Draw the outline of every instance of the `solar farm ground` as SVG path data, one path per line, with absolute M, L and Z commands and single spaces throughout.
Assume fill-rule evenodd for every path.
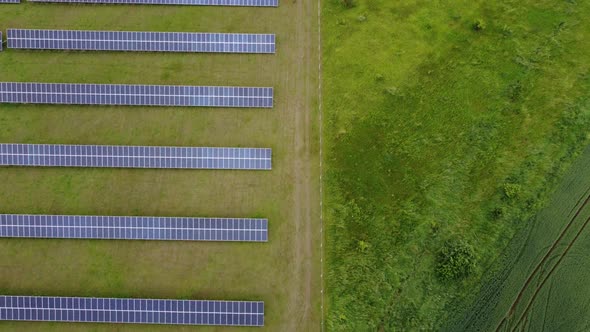
M 269 147 L 273 149 L 273 171 L 142 170 L 55 168 L 0 168 L 0 213 L 15 213 L 255 217 L 269 217 L 269 244 L 227 243 L 4 239 L 0 243 L 0 294 L 244 300 L 264 300 L 266 305 L 265 329 L 270 331 L 313 330 L 319 326 L 318 191 L 317 106 L 317 3 L 313 1 L 284 1 L 279 8 L 250 8 L 20 4 L 0 6 L 0 29 L 18 28 L 277 33 L 277 55 L 174 54 L 150 53 L 31 51 L 5 50 L 0 56 L 0 81 L 16 81 L 263 86 L 273 86 L 275 90 L 275 109 L 238 109 L 24 105 L 0 105 L 0 142 L 100 144 Z M 88 324 L 0 322 L 0 329 L 7 331 L 31 330 L 66 331 L 87 330 Z M 96 331 L 146 330 L 145 326 L 97 324 L 90 327 Z M 219 330 L 223 328 L 149 326 L 150 331 L 193 330 Z

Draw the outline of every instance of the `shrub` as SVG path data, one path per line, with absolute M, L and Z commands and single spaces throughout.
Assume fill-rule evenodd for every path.
M 507 95 L 510 100 L 510 101 L 515 102 L 521 99 L 523 89 L 521 84 L 520 81 L 516 81 L 508 86 L 507 93 Z
M 512 29 L 509 26 L 505 25 L 502 28 L 502 34 L 506 37 L 511 36 L 513 33 Z
M 445 281 L 459 280 L 467 277 L 476 268 L 476 258 L 474 248 L 463 240 L 449 240 L 444 243 L 437 256 L 436 267 L 436 274 L 439 279 Z
M 389 87 L 385 88 L 385 92 L 390 95 L 396 97 L 400 97 L 401 95 L 401 94 L 398 88 L 394 86 Z
M 351 8 L 355 6 L 354 0 L 340 0 L 343 6 L 347 8 Z
M 497 206 L 490 212 L 490 216 L 492 220 L 498 220 L 505 216 L 506 212 L 506 208 L 502 206 Z
M 364 252 L 368 250 L 366 249 L 369 249 L 370 245 L 366 242 L 361 240 L 359 241 L 358 242 L 358 249 L 360 252 Z
M 475 31 L 481 31 L 485 29 L 486 27 L 485 21 L 481 19 L 478 19 L 473 23 L 472 28 Z
M 505 198 L 511 200 L 515 199 L 519 197 L 522 190 L 521 186 L 519 184 L 513 183 L 505 183 L 503 186 L 503 190 Z

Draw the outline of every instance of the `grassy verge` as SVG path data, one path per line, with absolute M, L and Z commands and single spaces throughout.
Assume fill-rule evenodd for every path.
M 451 4 L 417 1 L 356 0 L 349 8 L 341 1 L 324 1 L 323 11 L 324 91 L 326 146 L 328 327 L 334 330 L 398 330 L 435 329 L 452 314 L 473 300 L 473 289 L 479 289 L 483 276 L 501 254 L 517 230 L 530 223 L 531 217 L 541 208 L 566 169 L 588 141 L 590 76 L 588 65 L 590 44 L 583 36 L 590 32 L 584 18 L 590 7 L 585 3 L 543 1 L 489 2 L 456 1 Z M 459 241 L 473 249 L 475 268 L 464 278 L 444 280 L 436 274 L 437 259 L 444 243 Z
M 115 30 L 277 33 L 278 51 L 276 55 L 242 55 L 102 52 L 5 51 L 0 54 L 0 81 L 13 81 L 273 86 L 276 92 L 274 110 L 234 109 L 20 105 L 0 105 L 0 141 L 32 143 L 113 144 L 192 146 L 248 146 L 273 148 L 273 170 L 269 172 L 94 169 L 60 169 L 0 168 L 0 213 L 23 213 L 184 216 L 269 217 L 269 244 L 187 243 L 127 241 L 0 240 L 0 293 L 78 296 L 123 296 L 157 298 L 251 299 L 266 301 L 266 329 L 270 331 L 302 329 L 308 330 L 318 325 L 318 298 L 310 295 L 319 293 L 313 241 L 320 235 L 299 232 L 312 221 L 295 213 L 315 214 L 317 210 L 304 200 L 295 210 L 294 201 L 299 200 L 296 183 L 317 183 L 315 172 L 300 172 L 300 168 L 316 167 L 315 152 L 309 152 L 312 143 L 303 133 L 311 134 L 314 115 L 311 111 L 315 90 L 301 91 L 315 80 L 315 58 L 302 56 L 301 44 L 310 45 L 316 15 L 297 3 L 287 2 L 275 9 L 175 6 L 46 5 L 29 3 L 0 6 L 1 28 L 43 28 Z M 1 330 L 132 330 L 147 329 L 155 331 L 175 330 L 179 327 L 64 324 L 36 324 L 0 322 Z M 311 249 L 307 256 L 300 258 L 301 246 Z M 300 114 L 310 114 L 312 121 L 300 121 Z M 309 295 L 302 296 L 302 289 L 309 289 Z M 294 144 L 306 139 L 303 147 Z M 192 330 L 198 327 L 182 327 L 181 330 Z

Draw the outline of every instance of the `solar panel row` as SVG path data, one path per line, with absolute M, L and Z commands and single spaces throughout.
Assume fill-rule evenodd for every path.
M 27 49 L 87 50 L 130 51 L 192 52 L 241 53 L 275 53 L 275 35 L 269 34 L 235 34 L 213 33 L 184 33 L 162 32 L 138 32 L 104 31 L 47 30 L 9 29 L 7 33 L 7 42 L 8 48 Z
M 34 2 L 66 3 L 82 3 L 105 4 L 137 4 L 160 5 L 193 5 L 216 6 L 240 6 L 263 7 L 278 7 L 278 0 L 28 0 Z
M 123 323 L 164 324 L 246 326 L 264 326 L 264 302 L 246 301 L 208 301 L 186 300 L 134 299 L 100 298 L 23 296 L 0 296 L 0 320 L 43 321 Z
M 16 4 L 20 3 L 20 0 L 0 0 L 0 3 L 9 4 Z
M 230 169 L 253 170 L 268 170 L 272 169 L 271 158 L 271 149 L 263 148 L 218 148 L 196 147 L 164 147 L 130 146 L 69 145 L 27 144 L 0 143 L 0 165 L 9 166 L 52 166 L 75 167 L 103 167 L 126 168 L 173 168 L 196 169 Z
M 268 238 L 268 223 L 266 219 L 235 218 L 193 218 L 171 217 L 85 216 L 50 215 L 26 215 L 0 214 L 0 237 L 43 238 L 115 239 L 142 240 L 181 240 L 204 241 L 231 241 L 266 242 Z
M 273 88 L 243 87 L 184 86 L 138 85 L 90 84 L 33 83 L 0 82 L 0 103 L 26 103 L 59 104 L 108 105 L 176 106 L 234 107 L 258 107 L 269 108 L 273 106 Z

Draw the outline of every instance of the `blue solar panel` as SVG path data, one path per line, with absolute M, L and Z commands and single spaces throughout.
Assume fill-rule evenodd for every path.
M 193 106 L 216 107 L 236 107 L 269 108 L 273 106 L 273 88 L 200 86 L 132 85 L 93 84 L 28 83 L 0 82 L 0 103 L 70 104 L 93 105 L 129 105 L 152 106 Z
M 39 238 L 110 239 L 143 240 L 174 240 L 197 241 L 227 241 L 266 242 L 268 238 L 268 219 L 240 218 L 197 218 L 175 217 L 140 217 L 118 216 L 78 216 L 56 215 L 30 215 L 0 214 L 0 237 Z
M 70 3 L 82 3 L 105 4 L 136 4 L 159 5 L 192 5 L 215 6 L 240 6 L 263 7 L 278 7 L 278 0 L 28 0 L 34 2 Z
M 106 323 L 163 324 L 190 325 L 245 326 L 264 326 L 264 302 L 252 301 L 223 301 L 189 300 L 139 299 L 65 297 L 21 296 L 0 296 L 0 320 L 23 321 L 85 322 Z
M 140 51 L 163 52 L 202 52 L 225 53 L 275 53 L 275 34 L 243 34 L 209 33 L 144 32 L 104 31 L 47 30 L 13 29 L 8 29 L 7 36 L 7 42 L 8 48 L 25 49 L 85 50 L 110 51 Z
M 157 168 L 190 169 L 228 169 L 251 170 L 268 170 L 272 168 L 271 159 L 272 149 L 262 148 L 219 148 L 197 147 L 167 147 L 131 146 L 74 145 L 24 144 L 0 143 L 0 166 L 24 166 L 99 167 L 122 168 Z
M 16 4 L 20 3 L 20 0 L 0 0 L 0 3 L 9 4 Z

